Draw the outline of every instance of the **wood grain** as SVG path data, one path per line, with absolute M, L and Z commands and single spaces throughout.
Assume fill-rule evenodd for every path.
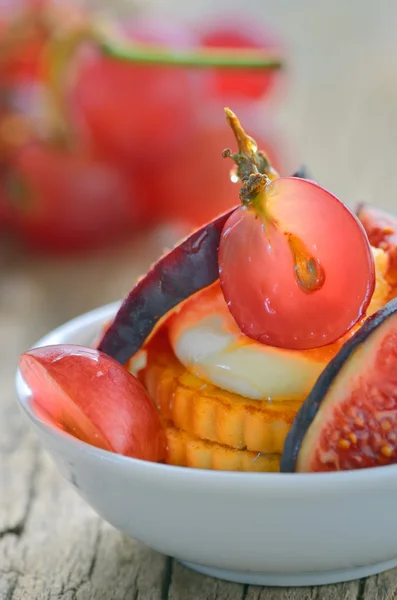
M 19 414 L 14 395 L 13 377 L 19 354 L 51 328 L 80 313 L 123 296 L 136 278 L 179 234 L 175 231 L 154 231 L 147 240 L 137 238 L 123 248 L 76 260 L 47 260 L 27 256 L 6 240 L 0 240 L 0 490 L 0 600 L 167 600 L 392 600 L 397 598 L 397 569 L 362 581 L 316 588 L 266 589 L 221 582 L 191 572 L 180 565 L 123 536 L 99 519 L 60 477 Z M 314 0 L 282 0 L 251 0 L 245 3 L 246 10 L 273 23 L 287 39 L 292 54 L 287 96 L 279 101 L 275 125 L 293 146 L 292 163 L 306 162 L 314 176 L 352 205 L 361 199 L 396 209 L 397 170 L 394 165 L 397 154 L 397 88 L 396 47 L 397 5 L 393 0 L 318 3 Z M 148 0 L 148 5 L 159 14 L 170 15 L 177 10 L 183 18 L 194 22 L 199 16 L 202 21 L 213 9 L 213 0 L 192 3 L 175 0 Z M 233 10 L 238 0 L 218 0 L 217 11 Z M 124 13 L 129 3 L 123 1 Z

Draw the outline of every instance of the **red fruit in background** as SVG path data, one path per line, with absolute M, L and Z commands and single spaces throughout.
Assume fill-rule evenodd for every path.
M 54 253 L 95 248 L 117 240 L 128 231 L 133 224 L 129 189 L 120 173 L 113 167 L 65 149 L 37 143 L 33 143 L 24 147 L 15 155 L 8 174 L 7 192 L 12 202 L 11 213 L 12 227 L 30 247 Z
M 198 91 L 198 79 L 203 75 L 185 68 L 164 67 L 134 64 L 120 61 L 96 54 L 82 61 L 71 95 L 72 110 L 81 126 L 87 130 L 93 145 L 102 155 L 115 161 L 124 163 L 128 168 L 137 159 L 145 160 L 153 166 L 153 156 L 157 151 L 171 152 L 185 140 L 192 126 L 194 108 Z M 123 29 L 130 40 L 160 44 L 175 48 L 187 48 L 197 45 L 191 34 L 174 23 L 154 21 L 149 19 L 138 18 Z
M 9 10 L 7 15 L 0 20 L 0 81 L 2 85 L 14 85 L 24 81 L 32 81 L 40 76 L 41 63 L 45 46 L 49 36 L 49 30 L 44 19 L 45 8 L 50 2 L 40 0 L 16 3 L 12 5 L 13 11 Z
M 213 105 L 206 103 L 196 114 L 195 128 L 184 146 L 177 151 L 163 155 L 153 155 L 153 162 L 139 163 L 132 165 L 130 172 L 136 182 L 136 191 L 147 212 L 151 214 L 153 218 L 164 221 L 176 221 L 185 222 L 190 227 L 196 227 L 206 223 L 221 213 L 239 204 L 239 185 L 231 181 L 230 176 L 232 163 L 222 157 L 222 151 L 234 143 L 233 134 L 224 117 L 223 107 L 219 104 Z M 264 111 L 253 105 L 248 105 L 238 110 L 246 123 L 251 123 L 251 129 L 255 130 L 259 147 L 265 151 L 275 168 L 284 169 L 279 157 L 280 153 L 271 128 L 270 120 Z
M 227 105 L 231 105 L 230 97 L 238 98 L 257 99 L 269 94 L 278 76 L 277 72 L 273 70 L 238 69 L 214 69 L 211 73 L 212 77 L 208 80 L 209 94 L 224 100 Z M 221 47 L 255 49 L 259 49 L 274 53 L 280 51 L 280 44 L 270 32 L 256 23 L 248 22 L 226 22 L 222 20 L 219 24 L 207 25 L 200 37 L 201 45 L 205 47 Z
M 0 188 L 0 231 L 6 229 L 9 223 L 9 210 L 10 210 L 9 206 L 9 202 L 4 190 Z
M 72 30 L 85 20 L 85 15 L 79 6 L 70 3 L 57 0 L 21 0 L 7 1 L 0 0 L 0 82 L 4 85 L 18 85 L 22 83 L 40 81 L 46 73 L 43 67 L 46 56 L 48 43 L 53 37 L 66 30 Z
M 219 245 L 219 269 L 221 286 L 230 311 L 243 333 L 265 344 L 299 350 L 320 347 L 335 342 L 363 317 L 372 296 L 375 283 L 374 262 L 366 234 L 358 220 L 343 203 L 330 193 L 313 182 L 295 178 L 281 178 L 267 184 L 263 192 L 253 195 L 257 205 L 241 207 L 232 214 L 225 225 Z
M 23 378 L 31 390 L 34 403 L 39 407 L 39 417 L 47 414 L 51 423 L 58 423 L 61 428 L 90 444 L 111 451 L 144 460 L 157 462 L 165 459 L 166 449 L 166 435 L 157 411 L 142 384 L 121 365 L 108 356 L 94 349 L 71 345 L 39 347 L 23 354 L 20 359 L 20 367 Z

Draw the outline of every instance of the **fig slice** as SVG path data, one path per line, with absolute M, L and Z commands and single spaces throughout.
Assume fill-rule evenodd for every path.
M 285 441 L 280 468 L 282 472 L 321 472 L 356 469 L 379 466 L 397 463 L 397 299 L 394 299 L 366 320 L 364 324 L 343 346 L 319 377 L 311 392 L 299 410 Z
M 370 244 L 376 248 L 380 248 L 386 252 L 389 262 L 386 277 L 387 281 L 393 288 L 397 287 L 397 216 L 386 211 L 365 203 L 361 203 L 356 209 L 356 213 L 364 228 L 367 234 Z M 393 290 L 396 294 L 397 290 Z
M 195 231 L 169 252 L 162 256 L 133 288 L 123 302 L 113 321 L 104 334 L 97 347 L 102 351 L 124 365 L 141 347 L 162 317 L 190 296 L 213 283 L 219 278 L 218 265 L 218 248 L 221 234 L 225 223 L 237 206 Z

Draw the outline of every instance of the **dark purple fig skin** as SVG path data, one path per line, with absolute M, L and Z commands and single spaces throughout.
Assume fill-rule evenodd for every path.
M 280 472 L 289 473 L 295 472 L 300 447 L 309 428 L 327 395 L 330 386 L 337 384 L 335 380 L 343 366 L 350 358 L 353 353 L 361 344 L 370 343 L 369 339 L 372 333 L 389 318 L 397 313 L 397 298 L 395 298 L 366 320 L 363 326 L 346 342 L 320 375 L 311 392 L 302 405 L 297 414 L 285 441 L 280 464 Z
M 219 278 L 218 263 L 218 248 L 222 231 L 227 220 L 237 207 L 235 207 L 194 232 L 180 244 L 163 256 L 135 286 L 124 300 L 115 318 L 98 345 L 98 349 L 124 365 L 142 346 L 160 319 L 180 303 L 193 294 L 215 282 Z

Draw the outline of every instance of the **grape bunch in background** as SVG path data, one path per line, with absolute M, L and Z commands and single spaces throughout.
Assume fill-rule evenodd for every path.
M 222 158 L 222 150 L 231 144 L 231 132 L 223 117 L 223 107 L 229 105 L 241 115 L 248 127 L 258 132 L 257 140 L 277 169 L 283 172 L 282 152 L 275 140 L 267 101 L 271 96 L 280 77 L 278 70 L 281 65 L 278 42 L 254 23 L 242 23 L 239 15 L 229 22 L 221 16 L 194 28 L 171 19 L 157 18 L 142 11 L 132 11 L 128 21 L 99 22 L 97 15 L 85 13 L 67 2 L 57 4 L 44 0 L 19 3 L 0 24 L 0 228 L 15 235 L 30 249 L 53 253 L 89 250 L 133 236 L 135 230 L 141 231 L 166 222 L 179 222 L 189 231 L 238 203 L 238 190 L 229 177 L 230 163 Z

